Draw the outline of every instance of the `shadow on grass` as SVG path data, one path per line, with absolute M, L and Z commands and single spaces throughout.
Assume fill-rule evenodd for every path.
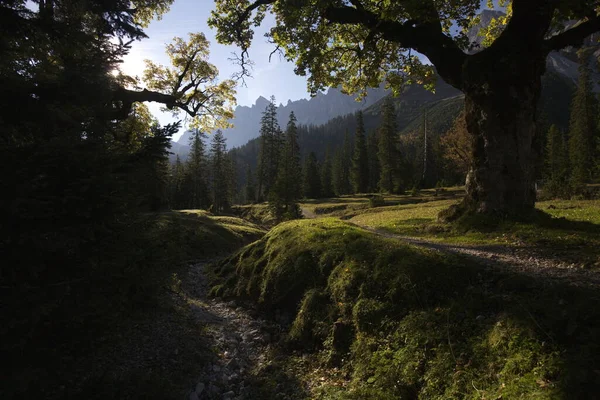
M 349 225 L 328 219 L 283 225 L 219 267 L 222 278 L 230 285 L 228 294 L 253 299 L 268 310 L 285 309 L 294 316 L 289 339 L 305 350 L 313 347 L 307 344 L 319 343 L 324 355 L 343 350 L 352 391 L 332 388 L 336 399 L 454 398 L 461 398 L 475 389 L 480 398 L 594 399 L 600 391 L 600 341 L 600 296 L 597 288 L 577 286 L 567 281 L 558 281 L 542 276 L 532 277 L 516 270 L 507 271 L 479 265 L 464 257 L 427 251 L 377 237 Z M 339 351 L 335 347 L 335 328 L 338 323 L 351 327 L 353 345 Z

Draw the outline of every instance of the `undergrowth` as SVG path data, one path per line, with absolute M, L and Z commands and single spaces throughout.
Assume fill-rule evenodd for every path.
M 600 333 L 600 300 L 596 292 L 562 283 L 541 281 L 515 272 L 501 272 L 476 265 L 462 258 L 429 251 L 379 237 L 338 219 L 324 219 L 288 222 L 277 226 L 262 239 L 248 246 L 215 267 L 213 295 L 251 300 L 268 313 L 291 312 L 293 322 L 286 328 L 285 342 L 279 344 L 317 353 L 323 366 L 340 366 L 348 380 L 343 386 L 323 379 L 322 385 L 313 388 L 313 398 L 336 399 L 492 399 L 507 398 L 548 399 L 592 398 L 600 389 L 600 375 L 597 371 L 600 349 L 596 339 Z
M 212 256 L 235 249 L 261 236 L 264 232 L 252 224 L 237 218 L 212 216 L 204 211 L 193 211 L 150 213 L 108 224 L 82 237 L 78 243 L 54 239 L 50 235 L 42 245 L 31 241 L 29 252 L 17 251 L 10 267 L 21 266 L 20 275 L 12 274 L 13 280 L 3 279 L 1 306 L 5 323 L 0 330 L 2 359 L 13 361 L 3 366 L 3 381 L 0 387 L 0 398 L 28 398 L 41 394 L 48 399 L 78 397 L 85 393 L 85 398 L 172 398 L 180 396 L 177 390 L 197 366 L 197 359 L 203 350 L 198 341 L 200 327 L 190 322 L 186 306 L 181 304 L 176 294 L 188 261 Z M 35 268 L 45 272 L 24 276 L 24 272 Z

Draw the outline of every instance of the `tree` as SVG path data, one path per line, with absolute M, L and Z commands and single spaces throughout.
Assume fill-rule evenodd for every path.
M 214 213 L 221 213 L 229 210 L 231 203 L 231 178 L 232 173 L 231 168 L 231 161 L 226 152 L 226 140 L 221 130 L 218 130 L 212 137 L 210 153 L 212 168 L 212 208 Z
M 186 174 L 185 184 L 189 187 L 189 196 L 186 207 L 195 209 L 202 208 L 207 208 L 209 204 L 208 179 L 208 165 L 206 157 L 205 144 L 205 134 L 201 133 L 198 129 L 195 129 L 190 139 L 190 150 L 185 170 Z
M 258 184 L 258 197 L 259 201 L 269 194 L 272 187 L 276 181 L 279 169 L 279 162 L 283 143 L 281 130 L 277 121 L 277 108 L 275 104 L 275 98 L 271 97 L 269 105 L 266 108 L 261 119 L 260 138 L 260 145 L 257 176 Z
M 300 148 L 298 142 L 298 138 L 295 115 L 291 111 L 286 130 L 286 137 L 279 163 L 279 169 L 276 182 L 274 187 L 269 195 L 269 202 L 276 215 L 279 219 L 283 218 L 287 219 L 298 218 L 300 215 L 300 211 L 297 201 L 300 197 L 302 193 L 302 178 L 300 166 Z
M 312 152 L 305 158 L 305 164 L 303 170 L 303 191 L 304 197 L 311 199 L 320 198 L 321 194 L 320 179 L 319 168 L 316 156 L 314 152 Z
M 184 167 L 178 154 L 176 160 L 171 166 L 169 184 L 170 182 L 170 188 L 169 190 L 170 194 L 169 201 L 171 209 L 179 209 L 184 207 L 185 191 L 184 181 L 185 177 Z
M 323 197 L 331 197 L 334 195 L 332 179 L 332 162 L 329 149 L 326 150 L 324 161 L 321 166 L 321 193 Z
M 369 192 L 377 192 L 379 188 L 378 186 L 378 182 L 380 178 L 380 165 L 378 157 L 378 148 L 379 136 L 376 130 L 368 135 L 367 140 L 367 146 L 369 166 Z
M 592 89 L 591 75 L 589 65 L 590 51 L 580 51 L 580 61 L 578 85 L 572 102 L 569 132 L 569 152 L 571 172 L 570 182 L 572 189 L 578 192 L 582 190 L 585 184 L 591 180 L 594 168 L 594 159 L 597 124 L 597 117 L 598 103 Z
M 535 136 L 537 107 L 546 60 L 549 53 L 570 46 L 580 46 L 587 36 L 600 30 L 600 18 L 596 11 L 596 2 L 591 0 L 514 0 L 500 2 L 509 5 L 507 17 L 495 22 L 486 33 L 487 48 L 473 53 L 466 33 L 481 6 L 480 0 L 461 0 L 449 2 L 352 0 L 348 2 L 330 1 L 311 1 L 292 3 L 282 0 L 219 0 L 209 23 L 218 28 L 217 38 L 221 43 L 238 45 L 242 50 L 241 63 L 245 63 L 252 36 L 252 30 L 262 22 L 267 12 L 276 14 L 275 23 L 268 35 L 289 59 L 295 60 L 297 74 L 309 76 L 308 83 L 314 93 L 322 88 L 341 86 L 348 92 L 362 91 L 385 80 L 398 93 L 405 82 L 418 82 L 432 88 L 436 79 L 434 71 L 449 84 L 464 92 L 467 127 L 474 144 L 469 176 L 466 185 L 467 194 L 462 204 L 446 214 L 447 218 L 457 217 L 463 213 L 481 213 L 499 215 L 513 215 L 533 212 L 535 200 L 533 140 Z M 557 21 L 581 19 L 581 23 L 565 30 L 560 30 Z M 412 50 L 424 55 L 433 65 L 423 64 Z
M 252 171 L 249 165 L 247 165 L 246 172 L 246 177 L 245 194 L 246 198 L 245 199 L 246 203 L 250 203 L 251 204 L 255 202 L 256 200 L 256 188 L 254 184 L 254 178 L 252 172 Z
M 570 194 L 569 181 L 569 170 L 568 147 L 563 132 L 557 126 L 553 124 L 548 131 L 545 156 L 546 166 L 545 175 L 547 179 L 547 183 L 545 187 L 545 191 L 552 196 L 562 197 L 566 197 Z
M 357 123 L 354 144 L 354 149 L 352 159 L 350 174 L 350 180 L 355 193 L 364 193 L 368 190 L 369 184 L 368 180 L 369 174 L 369 167 L 366 141 L 364 124 L 362 112 L 360 111 L 356 115 Z
M 472 147 L 471 143 L 471 139 L 468 133 L 466 123 L 465 114 L 463 111 L 455 120 L 452 127 L 444 134 L 442 135 L 440 140 L 443 153 L 443 157 L 451 168 L 457 171 L 465 177 L 471 164 Z
M 391 193 L 402 192 L 404 188 L 400 173 L 400 170 L 402 162 L 399 147 L 396 120 L 396 116 L 394 106 L 389 98 L 384 104 L 382 122 L 379 132 L 378 155 L 380 170 L 379 188 L 383 191 Z
M 232 79 L 218 83 L 218 69 L 212 64 L 207 61 L 209 56 L 209 43 L 203 33 L 190 33 L 187 41 L 175 36 L 172 43 L 167 45 L 166 52 L 171 62 L 171 67 L 162 66 L 146 59 L 146 67 L 143 75 L 146 85 L 155 92 L 145 90 L 141 92 L 120 91 L 122 98 L 137 101 L 144 99 L 143 94 L 150 101 L 155 101 L 165 104 L 165 108 L 169 110 L 176 116 L 183 110 L 192 120 L 190 125 L 208 131 L 218 127 L 229 127 L 228 119 L 233 118 L 233 106 L 235 102 L 235 83 Z

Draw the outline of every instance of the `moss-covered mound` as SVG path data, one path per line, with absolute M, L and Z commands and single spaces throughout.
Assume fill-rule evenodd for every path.
M 288 341 L 319 352 L 325 362 L 341 364 L 347 371 L 351 382 L 343 390 L 334 385 L 320 387 L 318 397 L 323 398 L 380 399 L 525 398 L 530 399 L 591 398 L 600 391 L 600 349 L 597 339 L 600 335 L 600 303 L 597 292 L 560 283 L 541 282 L 517 272 L 496 272 L 471 263 L 464 259 L 424 250 L 380 237 L 335 219 L 290 222 L 277 226 L 262 239 L 246 247 L 234 256 L 217 266 L 215 271 L 219 284 L 214 287 L 213 294 L 254 300 L 262 309 L 292 312 L 293 320 L 287 333 Z

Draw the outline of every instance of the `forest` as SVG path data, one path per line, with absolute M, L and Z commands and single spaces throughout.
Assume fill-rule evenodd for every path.
M 205 11 L 204 31 L 170 38 L 164 47 L 165 63 L 147 59 L 139 77 L 123 72 L 127 56 L 148 37 L 152 24 L 174 11 L 174 0 L 0 0 L 0 162 L 3 174 L 0 232 L 0 353 L 3 359 L 0 398 L 184 399 L 596 399 L 600 390 L 600 101 L 600 7 L 589 0 L 408 1 L 337 0 L 216 0 L 185 12 Z M 268 101 L 258 125 L 242 127 L 257 134 L 246 144 L 228 149 L 227 136 L 242 89 L 251 82 L 257 37 L 262 35 L 274 52 L 306 81 L 309 96 L 333 87 L 360 100 L 373 88 L 385 88 L 390 93 L 365 107 L 319 125 L 301 123 L 292 111 L 283 127 L 275 97 Z M 172 140 L 183 132 L 189 138 L 189 155 L 174 155 Z M 228 60 L 216 60 L 221 44 L 237 50 Z M 218 70 L 231 63 L 237 72 L 228 78 Z M 565 66 L 576 69 L 576 79 L 564 74 Z

